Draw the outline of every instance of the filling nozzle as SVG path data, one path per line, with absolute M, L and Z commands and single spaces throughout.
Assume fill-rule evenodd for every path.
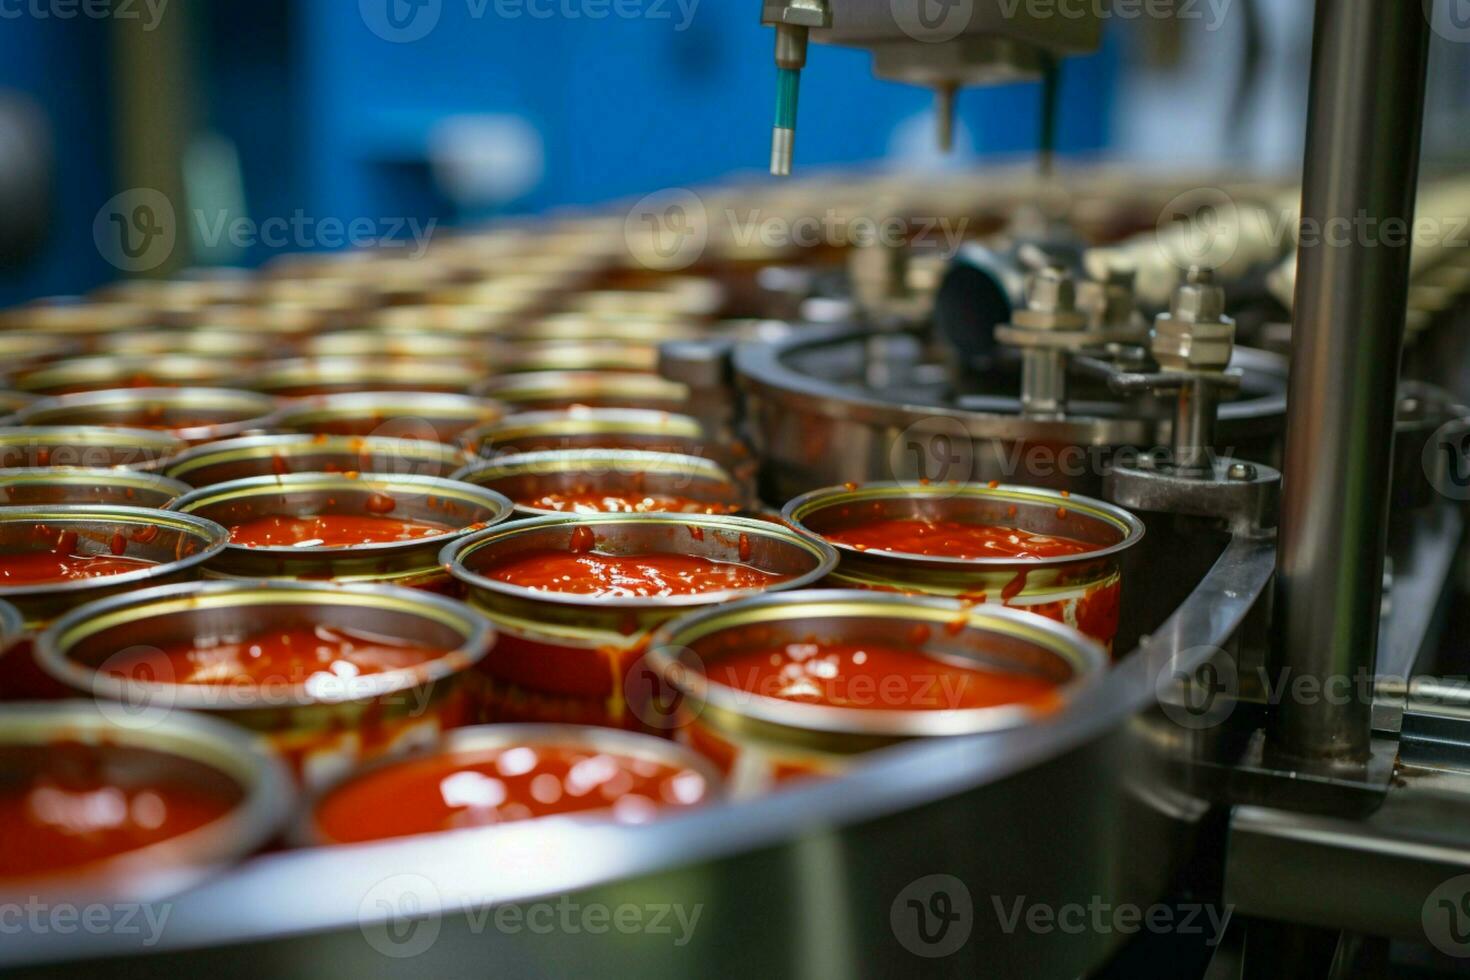
M 789 176 L 792 168 L 801 70 L 806 66 L 809 29 L 831 27 L 831 14 L 826 0 L 787 0 L 783 3 L 767 1 L 762 21 L 775 27 L 775 59 L 778 71 L 776 108 L 772 139 L 771 173 L 778 176 Z

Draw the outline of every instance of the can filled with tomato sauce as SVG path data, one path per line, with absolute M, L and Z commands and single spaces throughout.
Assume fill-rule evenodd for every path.
M 629 702 L 627 680 L 640 661 L 653 628 L 688 611 L 765 592 L 808 588 L 835 568 L 836 556 L 829 546 L 772 523 L 731 516 L 650 514 L 636 515 L 553 515 L 513 522 L 472 535 L 443 549 L 440 561 L 468 588 L 470 601 L 490 617 L 500 637 L 482 665 L 487 721 L 558 721 L 637 729 L 649 728 Z
M 193 516 L 134 507 L 33 505 L 0 508 L 0 598 L 18 608 L 31 635 L 64 613 L 94 599 L 150 585 L 188 580 L 202 575 L 202 565 L 225 547 L 229 535 L 224 527 Z M 28 635 L 0 655 L 0 702 L 59 697 L 66 692 L 37 668 Z
M 276 422 L 281 431 L 327 435 L 370 436 L 418 440 L 454 444 L 463 433 L 477 426 L 493 422 L 505 416 L 505 409 L 494 401 L 457 394 L 425 391 L 421 392 L 353 392 L 302 399 L 286 404 Z
M 580 406 L 595 408 L 628 408 L 680 412 L 688 407 L 689 390 L 686 386 L 651 374 L 614 371 L 533 371 L 498 375 L 474 387 L 473 393 L 500 401 L 516 412 L 548 411 Z
M 734 514 L 742 509 L 745 498 L 734 478 L 714 461 L 687 455 L 626 450 L 562 450 L 503 456 L 466 467 L 454 475 L 455 479 L 492 489 L 512 499 L 520 516 L 530 517 L 556 513 L 643 513 Z
M 221 440 L 197 447 L 175 457 L 165 469 L 165 475 L 199 488 L 250 477 L 279 476 L 295 473 L 372 473 L 447 477 L 464 466 L 469 454 L 451 445 L 415 439 L 297 434 L 284 434 Z
M 181 892 L 224 867 L 258 850 L 276 837 L 292 810 L 295 794 L 281 762 L 253 736 L 217 721 L 182 712 L 156 717 L 146 726 L 131 724 L 132 717 L 109 706 L 79 701 L 8 705 L 0 713 L 0 822 L 6 829 L 5 847 L 0 848 L 0 901 L 32 907 L 37 902 L 151 902 Z
M 996 605 L 970 606 L 953 600 L 842 590 L 769 595 L 693 614 L 665 625 L 651 641 L 647 662 L 679 697 L 666 700 L 666 725 L 684 742 L 712 759 L 727 777 L 732 797 L 756 796 L 792 779 L 839 775 L 865 753 L 917 738 L 969 735 L 1014 729 L 1053 715 L 1100 674 L 1107 657 L 1098 643 L 1052 620 Z
M 250 378 L 248 388 L 283 398 L 296 398 L 354 392 L 415 391 L 464 393 L 484 376 L 484 371 L 473 363 L 447 360 L 329 357 L 296 359 L 264 365 Z
M 713 442 L 697 419 L 687 415 L 644 409 L 603 409 L 575 407 L 565 410 L 518 413 L 468 431 L 461 436 L 461 444 L 471 453 L 482 456 L 494 456 L 543 450 L 586 449 L 630 449 L 706 456 Z
M 452 480 L 409 475 L 308 473 L 243 479 L 198 489 L 176 500 L 170 509 L 216 521 L 229 530 L 230 542 L 208 565 L 210 577 L 234 579 L 283 579 L 390 584 L 440 591 L 457 591 L 454 581 L 437 560 L 441 547 L 457 538 L 506 520 L 514 509 L 510 501 L 493 491 Z
M 948 597 L 972 603 L 996 603 L 1037 613 L 1074 627 L 1110 648 L 1118 629 L 1122 592 L 1121 558 L 1145 535 L 1143 522 L 1122 508 L 1063 492 L 997 484 L 944 484 L 918 485 L 879 483 L 826 488 L 793 499 L 783 510 L 783 518 L 794 528 L 833 544 L 842 560 L 828 583 L 834 587 L 871 589 Z
M 45 468 L 0 468 L 0 506 L 88 504 L 107 504 L 158 509 L 192 489 L 188 485 L 158 474 L 121 469 L 49 467 Z
M 11 385 L 15 390 L 36 395 L 51 396 L 103 390 L 139 388 L 227 386 L 239 379 L 248 367 L 248 360 L 166 353 L 134 356 L 96 355 L 55 362 L 26 370 L 12 378 Z
M 16 413 L 15 420 L 25 426 L 113 426 L 166 432 L 193 445 L 270 429 L 279 406 L 273 397 L 253 392 L 221 388 L 142 388 L 103 390 L 41 399 Z
M 462 684 L 465 674 L 494 640 L 486 618 L 462 603 L 417 590 L 378 586 L 335 586 L 321 583 L 209 582 L 153 589 L 116 596 L 78 609 L 58 620 L 36 640 L 42 668 L 67 687 L 146 718 L 185 710 L 213 715 L 265 736 L 303 782 L 313 784 L 338 777 L 363 761 L 434 743 L 445 730 L 468 723 L 472 709 Z
M 156 472 L 185 449 L 186 443 L 171 434 L 152 430 L 102 426 L 35 426 L 0 427 L 0 465 L 5 468 L 56 467 L 71 467 L 87 469 L 122 468 L 146 472 Z
M 362 842 L 493 825 L 552 816 L 590 821 L 638 824 L 719 800 L 722 794 L 720 774 L 707 759 L 676 743 L 650 735 L 591 726 L 522 724 L 500 724 L 458 729 L 447 734 L 438 745 L 405 758 L 370 764 L 315 796 L 294 836 L 307 846 Z M 463 792 L 444 792 L 445 787 L 460 787 Z

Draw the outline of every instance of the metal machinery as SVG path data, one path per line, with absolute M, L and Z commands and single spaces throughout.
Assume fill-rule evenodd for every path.
M 1393 963 L 1443 967 L 1470 952 L 1460 915 L 1470 904 L 1470 695 L 1458 636 L 1466 432 L 1456 401 L 1464 352 L 1449 330 L 1470 277 L 1463 254 L 1445 252 L 1412 271 L 1408 246 L 1253 241 L 1248 216 L 1296 198 L 1292 186 L 1175 178 L 1143 187 L 1129 175 L 1089 170 L 1059 185 L 1031 174 L 1003 173 L 914 190 L 901 181 L 798 185 L 788 192 L 870 215 L 965 214 L 981 231 L 947 268 L 918 242 L 846 249 L 844 277 L 747 257 L 717 254 L 689 270 L 760 285 L 759 316 L 788 302 L 799 314 L 666 345 L 663 373 L 690 386 L 704 420 L 753 444 L 766 502 L 846 480 L 1006 480 L 1099 494 L 1140 514 L 1149 526 L 1109 676 L 1053 722 L 997 735 L 916 742 L 886 750 L 844 777 L 646 827 L 509 826 L 488 834 L 263 855 L 204 884 L 175 906 L 164 942 L 145 949 L 129 936 L 54 935 L 0 945 L 0 964 L 63 977 L 138 973 L 417 975 L 581 973 L 810 976 L 897 975 L 922 969 L 974 976 L 1379 976 Z M 1301 219 L 1414 217 L 1428 24 L 1419 4 L 1392 0 L 1318 0 Z M 811 40 L 871 47 L 879 75 L 934 86 L 947 103 L 959 84 L 1050 73 L 1054 57 L 1096 45 L 1097 20 L 1029 19 L 1001 3 L 967 3 L 959 30 L 924 3 L 766 0 L 783 78 L 772 167 L 789 171 L 795 128 L 795 77 Z M 496 930 L 484 909 L 550 898 L 611 904 L 653 901 L 700 909 L 707 925 L 686 937 Z M 1160 252 L 1155 217 L 1178 193 L 1210 183 L 1233 204 L 1234 246 L 1225 257 Z M 1252 275 L 1295 260 L 1294 300 L 1286 303 Z M 1145 928 L 1116 910 L 1151 912 L 1174 927 Z M 1414 344 L 1399 366 L 1410 300 Z M 1289 357 L 1277 345 L 1290 309 Z

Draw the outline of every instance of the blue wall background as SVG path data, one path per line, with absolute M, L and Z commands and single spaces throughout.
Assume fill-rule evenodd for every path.
M 437 25 L 422 39 L 394 44 L 370 30 L 362 8 L 389 0 L 172 0 L 164 16 L 191 15 L 198 120 L 234 143 L 239 156 L 247 209 L 251 217 L 289 216 L 298 209 L 316 218 L 431 216 L 447 222 L 466 217 L 438 189 L 427 161 L 430 133 L 448 115 L 510 114 L 522 118 L 541 135 L 545 172 L 501 211 L 536 211 L 710 181 L 733 172 L 758 173 L 766 162 L 774 91 L 771 33 L 758 24 L 758 3 L 700 0 L 687 30 L 676 30 L 677 6 L 668 3 L 674 19 L 497 17 L 495 0 L 442 0 Z M 0 86 L 25 92 L 45 109 L 53 126 L 57 152 L 55 215 L 47 245 L 25 268 L 0 273 L 0 301 L 84 290 L 115 277 L 92 243 L 91 226 L 98 207 L 117 191 L 108 21 L 22 19 L 0 24 Z M 803 84 L 797 167 L 860 163 L 930 152 L 929 92 L 873 80 L 867 53 L 814 45 Z M 963 165 L 971 155 L 1026 152 L 1036 144 L 1039 92 L 1032 84 L 962 92 L 959 117 L 967 145 L 950 165 Z M 1065 62 L 1059 148 L 1075 154 L 1105 147 L 1116 55 L 1111 38 L 1099 55 Z M 252 264 L 269 256 L 258 246 L 243 258 Z

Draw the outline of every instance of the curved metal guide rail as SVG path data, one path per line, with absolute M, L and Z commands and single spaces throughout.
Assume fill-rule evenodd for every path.
M 1033 906 L 1056 910 L 1159 901 L 1178 868 L 1192 858 L 1194 836 L 1212 808 L 1189 792 L 1189 755 L 1208 750 L 1219 730 L 1191 723 L 1193 704 L 1179 683 L 1231 643 L 1272 577 L 1275 545 L 1270 537 L 1235 536 L 1190 596 L 1097 686 L 1052 722 L 999 735 L 917 742 L 884 751 L 845 777 L 640 827 L 537 822 L 376 844 L 264 855 L 153 911 L 167 916 L 161 930 L 16 934 L 0 943 L 0 969 L 27 965 L 27 976 L 45 975 L 41 963 L 68 977 L 175 968 L 216 975 L 321 972 L 353 976 L 563 973 L 616 971 L 623 975 L 894 975 L 927 963 L 973 976 L 1075 976 L 1103 960 L 1124 936 L 1103 931 L 1027 925 Z

